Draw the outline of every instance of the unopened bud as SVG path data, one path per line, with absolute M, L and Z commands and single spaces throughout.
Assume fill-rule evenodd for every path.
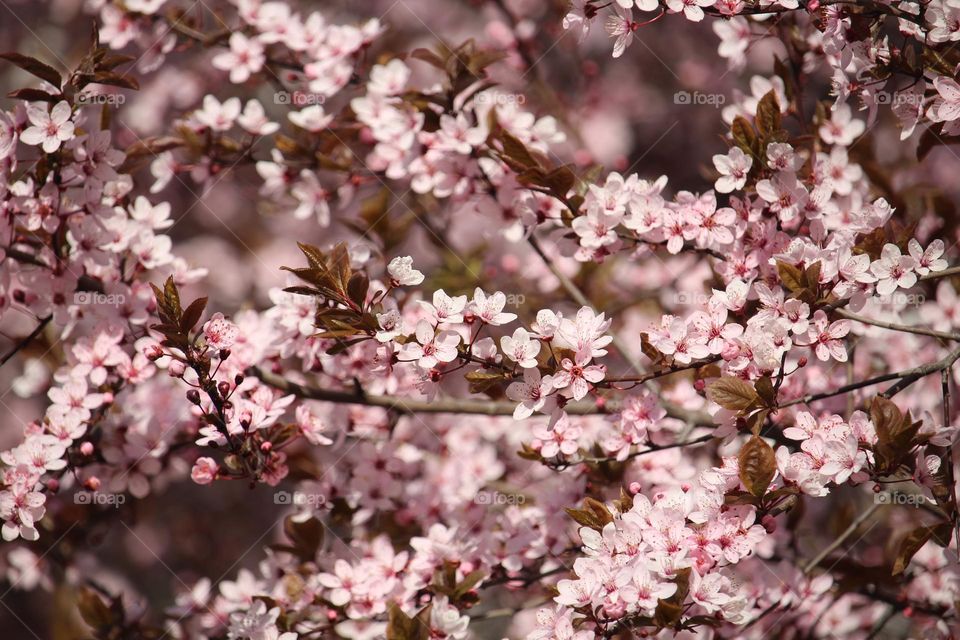
M 199 405 L 201 401 L 199 392 L 195 389 L 191 389 L 186 392 L 186 397 L 192 404 Z
M 229 383 L 225 381 L 221 381 L 217 386 L 218 391 L 221 397 L 226 398 L 230 391 L 230 387 Z
M 698 392 L 703 392 L 706 386 L 705 380 L 701 379 L 697 379 L 694 383 L 695 390 Z
M 235 377 L 234 380 L 235 386 L 237 386 L 241 385 L 244 380 L 245 379 L 243 375 L 238 373 Z
M 640 493 L 642 488 L 639 482 L 632 482 L 629 486 L 630 493 L 635 495 Z
M 807 356 L 803 356 L 798 360 L 797 365 L 800 369 L 806 366 L 808 362 Z
M 51 478 L 46 481 L 46 487 L 52 494 L 58 491 L 60 484 L 59 480 L 56 478 Z
M 265 453 L 271 452 L 272 448 L 272 443 L 269 441 L 264 441 L 260 446 L 260 450 Z
M 776 531 L 777 527 L 777 523 L 775 518 L 771 515 L 766 515 L 762 518 L 761 523 L 768 534 L 772 534 Z
M 231 350 L 229 349 L 221 349 L 219 353 L 219 356 L 221 360 L 225 360 L 229 358 L 231 354 Z
M 80 452 L 85 456 L 89 456 L 93 454 L 94 450 L 94 446 L 90 441 L 86 441 L 81 444 L 80 448 Z
M 96 476 L 92 476 L 84 482 L 84 486 L 88 489 L 93 491 L 97 491 L 100 487 L 101 483 L 100 479 Z

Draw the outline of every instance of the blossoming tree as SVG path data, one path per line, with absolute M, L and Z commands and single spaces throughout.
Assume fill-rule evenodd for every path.
M 960 360 L 955 144 L 960 140 L 960 3 L 956 0 L 623 0 L 323 3 L 264 0 L 98 0 L 31 3 L 10 1 L 3 28 L 17 48 L 0 55 L 9 99 L 0 112 L 0 299 L 4 421 L 0 473 L 4 637 L 240 640 L 510 638 L 960 638 L 955 379 Z M 646 148 L 632 141 L 629 112 L 659 117 Z M 691 135 L 681 144 L 667 142 L 669 113 L 688 109 Z

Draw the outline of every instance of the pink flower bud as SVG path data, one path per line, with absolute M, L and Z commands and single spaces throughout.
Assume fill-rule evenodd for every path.
M 197 459 L 191 471 L 191 479 L 198 484 L 204 485 L 213 482 L 217 475 L 219 470 L 217 463 L 211 458 L 207 457 L 202 457 Z
M 777 523 L 775 518 L 771 515 L 766 515 L 761 519 L 761 523 L 764 528 L 768 534 L 772 534 L 776 531 L 777 527 Z
M 94 446 L 90 441 L 86 441 L 81 444 L 80 448 L 80 452 L 85 456 L 91 456 L 94 452 Z

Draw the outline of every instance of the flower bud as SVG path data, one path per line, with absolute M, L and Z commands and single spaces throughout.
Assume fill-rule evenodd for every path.
M 84 487 L 88 489 L 93 491 L 97 491 L 100 487 L 101 483 L 100 479 L 96 476 L 92 476 L 83 483 Z
M 199 405 L 201 401 L 199 392 L 195 389 L 191 389 L 186 392 L 186 397 L 192 404 Z
M 768 514 L 761 519 L 761 523 L 764 528 L 768 534 L 773 534 L 777 528 L 777 524 L 776 520 L 773 516 Z
M 230 392 L 230 387 L 229 383 L 225 381 L 221 381 L 217 386 L 217 389 L 221 397 L 226 398 Z
M 94 452 L 94 446 L 90 441 L 86 441 L 81 444 L 80 448 L 80 452 L 85 456 L 91 456 Z

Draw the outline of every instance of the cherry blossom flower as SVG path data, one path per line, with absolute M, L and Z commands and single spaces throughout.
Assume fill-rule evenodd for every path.
M 502 311 L 507 302 L 506 294 L 498 291 L 489 296 L 479 288 L 475 288 L 473 298 L 466 309 L 474 317 L 487 324 L 498 326 L 511 322 L 517 318 L 516 314 Z
M 202 457 L 197 459 L 191 472 L 191 477 L 194 482 L 201 485 L 211 483 L 217 476 L 219 469 L 217 464 L 212 458 L 206 457 Z
M 818 359 L 825 362 L 831 358 L 844 363 L 847 359 L 847 352 L 842 339 L 849 333 L 850 323 L 846 320 L 838 320 L 830 323 L 824 311 L 818 309 L 813 316 L 813 322 L 804 341 L 798 340 L 797 344 L 812 346 Z
M 908 244 L 909 255 L 915 260 L 915 270 L 919 275 L 924 276 L 931 272 L 937 272 L 945 270 L 948 265 L 947 261 L 941 257 L 944 253 L 945 249 L 943 241 L 938 239 L 933 240 L 924 251 L 916 239 L 911 239 Z
M 614 4 L 613 6 L 615 13 L 608 16 L 607 20 L 605 24 L 605 28 L 609 36 L 614 39 L 613 57 L 617 58 L 621 57 L 628 46 L 632 43 L 634 32 L 637 24 L 633 21 L 632 8 L 626 8 L 619 4 Z
M 63 143 L 74 138 L 74 124 L 71 120 L 71 107 L 66 101 L 60 101 L 48 112 L 44 103 L 31 103 L 27 108 L 27 115 L 31 125 L 21 132 L 19 138 L 24 144 L 41 146 L 45 153 L 52 153 L 58 150 Z
M 424 301 L 418 301 L 430 314 L 433 320 L 438 323 L 447 323 L 454 324 L 463 322 L 464 318 L 463 312 L 467 303 L 467 298 L 465 295 L 449 297 L 443 290 L 438 290 L 434 292 L 432 299 L 432 304 Z
M 257 73 L 262 68 L 265 61 L 264 46 L 259 40 L 248 38 L 240 32 L 234 32 L 230 35 L 229 42 L 230 50 L 214 57 L 212 61 L 213 66 L 219 69 L 229 71 L 230 81 L 234 83 L 242 83 L 247 81 L 251 75 Z
M 877 278 L 876 290 L 879 295 L 889 295 L 899 288 L 912 288 L 917 282 L 917 275 L 915 271 L 918 262 L 912 256 L 902 256 L 900 249 L 896 245 L 887 243 L 883 248 L 880 259 L 870 264 L 870 272 Z
M 828 144 L 835 144 L 849 147 L 858 137 L 864 133 L 866 126 L 862 121 L 853 119 L 850 107 L 844 103 L 834 108 L 829 120 L 822 125 L 819 130 L 820 137 Z
M 553 399 L 550 395 L 554 389 L 553 376 L 542 376 L 538 368 L 532 367 L 524 370 L 523 381 L 512 382 L 507 388 L 505 393 L 510 400 L 520 403 L 514 411 L 513 416 L 515 420 L 522 420 L 528 418 L 535 412 L 542 411 L 547 412 L 552 409 Z
M 215 313 L 203 326 L 203 333 L 207 343 L 211 348 L 221 350 L 230 349 L 238 339 L 240 332 L 239 327 L 233 323 L 225 319 L 222 313 Z
M 229 130 L 241 114 L 241 102 L 237 97 L 230 98 L 221 103 L 213 95 L 208 95 L 204 97 L 202 108 L 194 112 L 193 118 L 198 126 L 220 132 Z
M 553 385 L 555 389 L 565 389 L 569 387 L 573 400 L 581 400 L 588 392 L 590 387 L 589 383 L 596 384 L 604 379 L 606 371 L 604 365 L 590 365 L 590 356 L 586 353 L 582 351 L 576 353 L 575 360 L 567 358 L 561 360 L 561 369 L 553 377 Z
M 409 256 L 393 258 L 387 266 L 387 271 L 391 279 L 391 284 L 396 287 L 403 286 L 413 286 L 421 284 L 424 279 L 423 273 L 413 268 L 413 259 Z
M 560 418 L 550 426 L 544 425 L 534 429 L 533 434 L 537 439 L 535 443 L 542 457 L 549 458 L 560 455 L 565 456 L 571 456 L 579 449 L 578 440 L 582 434 L 582 429 L 571 422 L 567 414 L 561 414 Z
M 665 4 L 671 12 L 678 13 L 682 12 L 688 20 L 696 22 L 702 21 L 705 15 L 702 8 L 713 6 L 716 0 L 665 0 Z
M 417 342 L 408 342 L 403 345 L 400 354 L 402 359 L 416 361 L 419 367 L 426 369 L 434 368 L 440 363 L 452 362 L 457 356 L 457 347 L 462 339 L 457 333 L 450 331 L 442 331 L 436 334 L 434 328 L 427 322 L 422 320 L 417 323 L 415 334 Z
M 713 156 L 713 163 L 721 177 L 716 180 L 715 187 L 719 193 L 730 193 L 735 190 L 742 188 L 746 182 L 746 178 L 753 164 L 752 158 L 748 156 L 738 147 L 732 147 L 726 155 L 719 154 Z
M 501 339 L 501 347 L 505 355 L 514 361 L 521 367 L 526 369 L 538 366 L 536 358 L 540 351 L 542 344 L 537 340 L 532 338 L 530 333 L 522 328 L 516 328 L 512 336 L 503 336 Z

